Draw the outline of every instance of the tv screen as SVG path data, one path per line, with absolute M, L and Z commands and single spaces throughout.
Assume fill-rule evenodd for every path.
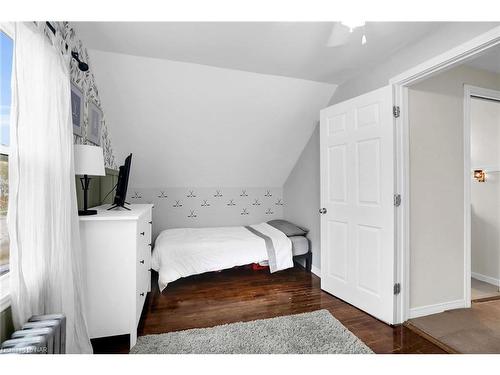
M 117 207 L 125 207 L 125 201 L 126 197 L 129 178 L 131 164 L 132 154 L 130 154 L 125 160 L 124 165 L 119 167 L 119 172 L 115 196 L 112 208 Z

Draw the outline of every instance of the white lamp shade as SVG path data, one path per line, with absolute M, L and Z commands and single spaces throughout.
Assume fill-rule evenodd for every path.
M 75 173 L 77 175 L 81 175 L 104 176 L 105 174 L 103 151 L 101 147 L 94 146 L 88 145 L 74 145 L 74 151 Z

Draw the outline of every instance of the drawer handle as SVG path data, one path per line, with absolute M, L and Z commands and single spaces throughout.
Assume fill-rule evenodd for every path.
M 152 221 L 147 222 L 150 224 L 152 224 Z
M 143 260 L 141 260 L 140 263 L 143 264 L 146 262 Z
M 144 296 L 144 292 L 139 294 L 141 295 L 139 296 Z
M 140 234 L 144 236 L 145 234 L 145 232 L 141 232 Z

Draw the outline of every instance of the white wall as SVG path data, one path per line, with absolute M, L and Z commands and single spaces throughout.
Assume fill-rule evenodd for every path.
M 151 188 L 129 189 L 126 200 L 131 203 L 153 203 L 153 235 L 154 239 L 162 230 L 168 228 L 207 227 L 245 225 L 259 223 L 283 217 L 283 210 L 284 204 L 282 188 L 213 188 Z
M 339 85 L 329 102 L 328 106 L 351 98 L 387 85 L 390 78 L 438 54 L 446 51 L 500 24 L 498 23 L 470 23 L 456 23 L 448 25 L 429 35 L 417 43 L 406 46 L 389 58 L 383 63 L 375 66 L 364 73 Z M 285 209 L 285 216 L 291 215 L 287 212 L 300 212 L 303 197 L 299 192 L 307 192 L 309 199 L 314 202 L 320 202 L 320 194 L 319 189 L 314 189 L 310 186 L 319 186 L 319 173 L 313 181 L 297 178 L 288 180 L 284 187 L 284 197 L 292 196 L 296 199 L 287 199 L 287 205 Z M 292 173 L 297 175 L 306 174 L 317 168 L 316 159 L 308 157 L 297 162 Z M 305 224 L 312 231 L 319 233 L 319 220 L 312 219 Z M 319 150 L 319 138 L 315 140 L 311 138 L 308 148 Z
M 459 45 L 495 27 L 500 25 L 500 22 L 454 22 L 437 30 L 433 30 L 428 36 L 415 43 L 408 45 L 401 49 L 391 56 L 383 63 L 375 66 L 364 73 L 339 85 L 331 99 L 329 105 L 340 102 L 387 85 L 389 80 L 393 77 L 433 57 Z
M 285 183 L 283 190 L 284 199 L 286 203 L 284 207 L 284 217 L 285 219 L 309 230 L 307 237 L 310 239 L 313 255 L 313 266 L 320 270 L 320 218 L 319 214 L 320 202 L 319 196 L 320 190 L 320 164 L 319 141 L 319 124 L 318 124 L 300 156 L 298 161 Z
M 463 138 L 463 105 L 464 83 L 487 88 L 500 88 L 500 81 L 497 75 L 461 65 L 409 88 L 410 159 L 410 307 L 414 308 L 460 300 L 464 299 L 463 287 L 464 273 L 464 231 Z
M 326 105 L 336 86 L 317 82 L 238 71 L 193 64 L 92 50 L 91 55 L 96 76 L 99 80 L 101 97 L 112 132 L 118 165 L 130 151 L 133 155 L 128 195 L 129 202 L 154 202 L 154 234 L 165 228 L 182 227 L 244 225 L 283 217 L 282 187 L 319 119 L 319 110 Z M 216 189 L 222 191 L 225 197 L 214 197 Z M 248 197 L 239 196 L 244 189 L 248 192 Z M 190 191 L 194 191 L 197 197 L 188 197 Z M 235 205 L 228 205 L 230 199 L 235 199 Z M 273 198 L 266 196 L 268 190 L 272 192 Z M 254 205 L 255 199 L 259 200 L 260 205 Z M 202 206 L 205 199 L 210 205 Z M 182 206 L 175 204 L 178 199 Z M 169 197 L 164 199 L 162 192 Z
M 137 188 L 160 187 L 281 187 L 285 181 L 313 130 L 321 108 L 325 106 L 335 89 L 334 85 L 303 80 L 224 69 L 194 64 L 104 52 L 92 50 L 91 54 L 96 76 L 99 80 L 103 104 L 107 109 L 106 115 L 112 128 L 118 163 L 131 151 L 134 155 L 130 185 Z
M 471 191 L 471 221 L 472 229 L 471 233 L 472 251 L 471 259 L 473 276 L 474 274 L 500 280 L 500 103 L 481 99 L 471 99 L 471 163 L 472 169 L 491 169 L 495 171 L 487 174 L 487 179 L 485 183 L 481 183 L 472 178 Z

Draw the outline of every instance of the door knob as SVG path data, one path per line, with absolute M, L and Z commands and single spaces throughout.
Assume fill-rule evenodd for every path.
M 321 208 L 319 211 L 320 214 L 326 214 L 327 213 L 327 209 L 325 208 Z

